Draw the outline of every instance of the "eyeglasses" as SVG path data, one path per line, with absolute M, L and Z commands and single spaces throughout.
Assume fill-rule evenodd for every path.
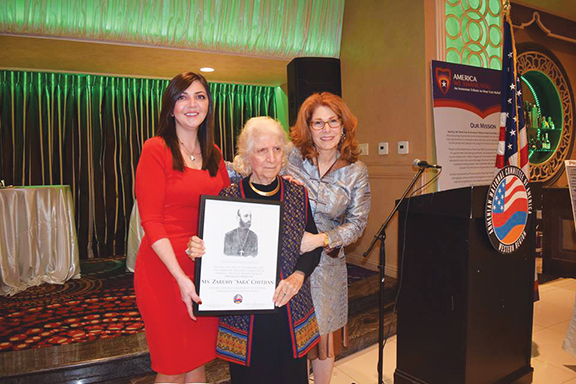
M 317 130 L 322 130 L 325 126 L 327 123 L 329 127 L 334 129 L 339 128 L 342 126 L 342 121 L 338 118 L 333 118 L 327 121 L 321 120 L 317 120 L 311 121 L 310 126 L 312 129 Z

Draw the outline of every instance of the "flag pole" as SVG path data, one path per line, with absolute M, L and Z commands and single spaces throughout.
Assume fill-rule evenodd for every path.
M 513 27 L 510 16 L 511 5 L 509 0 L 505 0 L 505 4 L 504 6 L 506 22 L 510 25 L 510 35 L 513 54 L 513 73 L 514 83 L 520 87 L 520 83 L 518 82 L 517 59 L 517 54 L 515 41 L 513 31 Z M 517 162 L 516 166 L 522 169 L 520 151 L 521 146 L 520 127 L 519 123 L 521 119 L 518 117 L 515 122 L 516 136 L 518 152 Z M 518 105 L 516 96 L 513 100 L 514 107 L 518 112 Z M 520 89 L 516 90 L 520 92 Z

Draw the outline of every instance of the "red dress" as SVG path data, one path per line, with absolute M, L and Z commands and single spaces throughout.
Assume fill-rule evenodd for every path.
M 200 197 L 201 194 L 217 195 L 222 188 L 231 184 L 223 161 L 216 176 L 211 178 L 208 171 L 185 168 L 184 173 L 172 169 L 172 154 L 161 137 L 154 137 L 145 142 L 136 175 L 136 194 L 141 220 L 145 233 L 139 249 L 135 271 L 135 288 L 138 307 L 143 318 L 152 364 L 152 369 L 157 372 L 170 375 L 181 374 L 192 370 L 214 359 L 218 322 L 218 318 L 206 317 L 198 317 L 196 321 L 191 320 L 181 296 L 177 283 L 164 264 L 150 246 L 161 238 L 169 238 L 178 262 L 185 273 L 194 281 L 194 263 L 185 253 L 189 238 L 197 233 Z

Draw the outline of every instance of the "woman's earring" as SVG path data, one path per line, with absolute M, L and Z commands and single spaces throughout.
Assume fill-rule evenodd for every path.
M 345 140 L 346 136 L 346 134 L 344 130 L 342 130 L 341 133 L 341 137 L 340 141 L 341 143 Z

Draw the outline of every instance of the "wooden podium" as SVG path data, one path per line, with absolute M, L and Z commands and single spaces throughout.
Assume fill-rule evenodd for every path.
M 533 370 L 530 366 L 534 283 L 533 222 L 527 224 L 527 237 L 516 252 L 503 255 L 494 249 L 488 237 L 485 224 L 485 205 L 488 186 L 456 189 L 418 196 L 405 201 L 399 210 L 399 255 L 404 254 L 403 261 L 399 260 L 399 273 L 403 273 L 398 305 L 397 328 L 397 366 L 394 376 L 394 384 L 480 384 L 531 383 Z

